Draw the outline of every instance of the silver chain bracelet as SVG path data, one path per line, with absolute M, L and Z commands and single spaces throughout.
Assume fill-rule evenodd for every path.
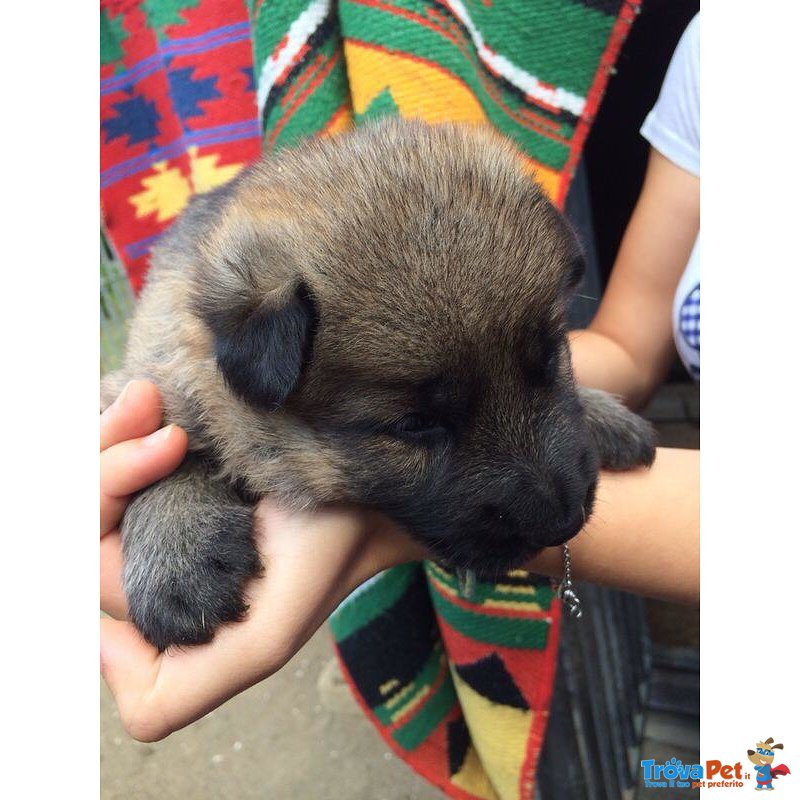
M 557 595 L 561 600 L 569 615 L 575 619 L 580 619 L 583 613 L 580 600 L 576 592 L 573 587 L 570 550 L 568 543 L 562 546 L 564 572 L 562 580 L 558 585 L 556 589 Z
M 552 580 L 553 586 L 569 615 L 575 619 L 580 619 L 583 613 L 580 599 L 573 587 L 571 557 L 568 543 L 562 546 L 563 562 L 563 577 L 560 583 Z M 477 581 L 475 571 L 467 569 L 465 570 L 457 570 L 456 575 L 460 594 L 468 601 L 474 600 Z

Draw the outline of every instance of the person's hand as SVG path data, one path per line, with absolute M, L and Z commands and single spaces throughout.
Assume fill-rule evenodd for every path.
M 256 511 L 255 538 L 265 569 L 264 577 L 252 581 L 248 589 L 249 611 L 244 621 L 221 627 L 210 644 L 158 653 L 125 618 L 126 607 L 120 581 L 122 558 L 118 529 L 129 495 L 172 472 L 181 462 L 187 446 L 186 434 L 174 425 L 157 431 L 162 416 L 158 393 L 153 385 L 139 380 L 129 385 L 119 400 L 101 416 L 101 608 L 114 618 L 101 619 L 101 671 L 114 696 L 125 728 L 136 740 L 155 741 L 194 721 L 238 693 L 276 671 L 293 656 L 349 592 L 372 575 L 389 566 L 425 556 L 421 549 L 379 516 L 347 509 L 324 509 L 313 513 L 289 514 L 271 501 L 262 501 Z
M 160 428 L 162 413 L 158 390 L 154 385 L 145 381 L 132 381 L 123 391 L 116 400 L 100 417 L 100 516 L 101 608 L 113 616 L 125 616 L 126 604 L 119 580 L 121 569 L 121 544 L 118 526 L 121 520 L 130 495 L 173 472 L 183 459 L 187 448 L 187 437 L 184 431 L 175 426 Z

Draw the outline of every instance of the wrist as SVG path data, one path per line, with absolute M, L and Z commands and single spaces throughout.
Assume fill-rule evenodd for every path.
M 540 553 L 528 560 L 524 568 L 529 571 L 541 575 L 557 579 L 561 578 L 563 570 L 563 556 L 561 547 L 549 547 L 543 549 Z M 574 541 L 569 543 L 572 546 Z
M 373 512 L 366 512 L 366 524 L 372 552 L 371 559 L 376 572 L 395 566 L 414 561 L 422 560 L 429 557 L 425 548 L 414 540 L 406 531 L 379 513 Z

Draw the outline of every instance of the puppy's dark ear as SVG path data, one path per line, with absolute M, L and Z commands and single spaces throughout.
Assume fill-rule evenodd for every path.
M 313 298 L 303 282 L 269 294 L 257 308 L 244 311 L 240 308 L 215 311 L 206 318 L 215 334 L 215 350 L 218 365 L 231 388 L 245 400 L 259 406 L 273 408 L 281 406 L 299 381 L 304 365 L 310 356 L 317 316 Z

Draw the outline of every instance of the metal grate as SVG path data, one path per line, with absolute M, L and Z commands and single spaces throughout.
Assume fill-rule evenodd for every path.
M 106 235 L 101 228 L 100 237 L 100 363 L 101 375 L 114 370 L 121 365 L 127 336 L 127 322 L 132 314 L 134 306 L 134 296 L 122 265 Z
M 642 598 L 581 582 L 577 592 L 584 602 L 584 615 L 579 621 L 564 617 L 559 648 L 559 659 L 548 726 L 543 745 L 537 778 L 536 800 L 631 800 L 635 789 L 651 669 L 651 647 Z

